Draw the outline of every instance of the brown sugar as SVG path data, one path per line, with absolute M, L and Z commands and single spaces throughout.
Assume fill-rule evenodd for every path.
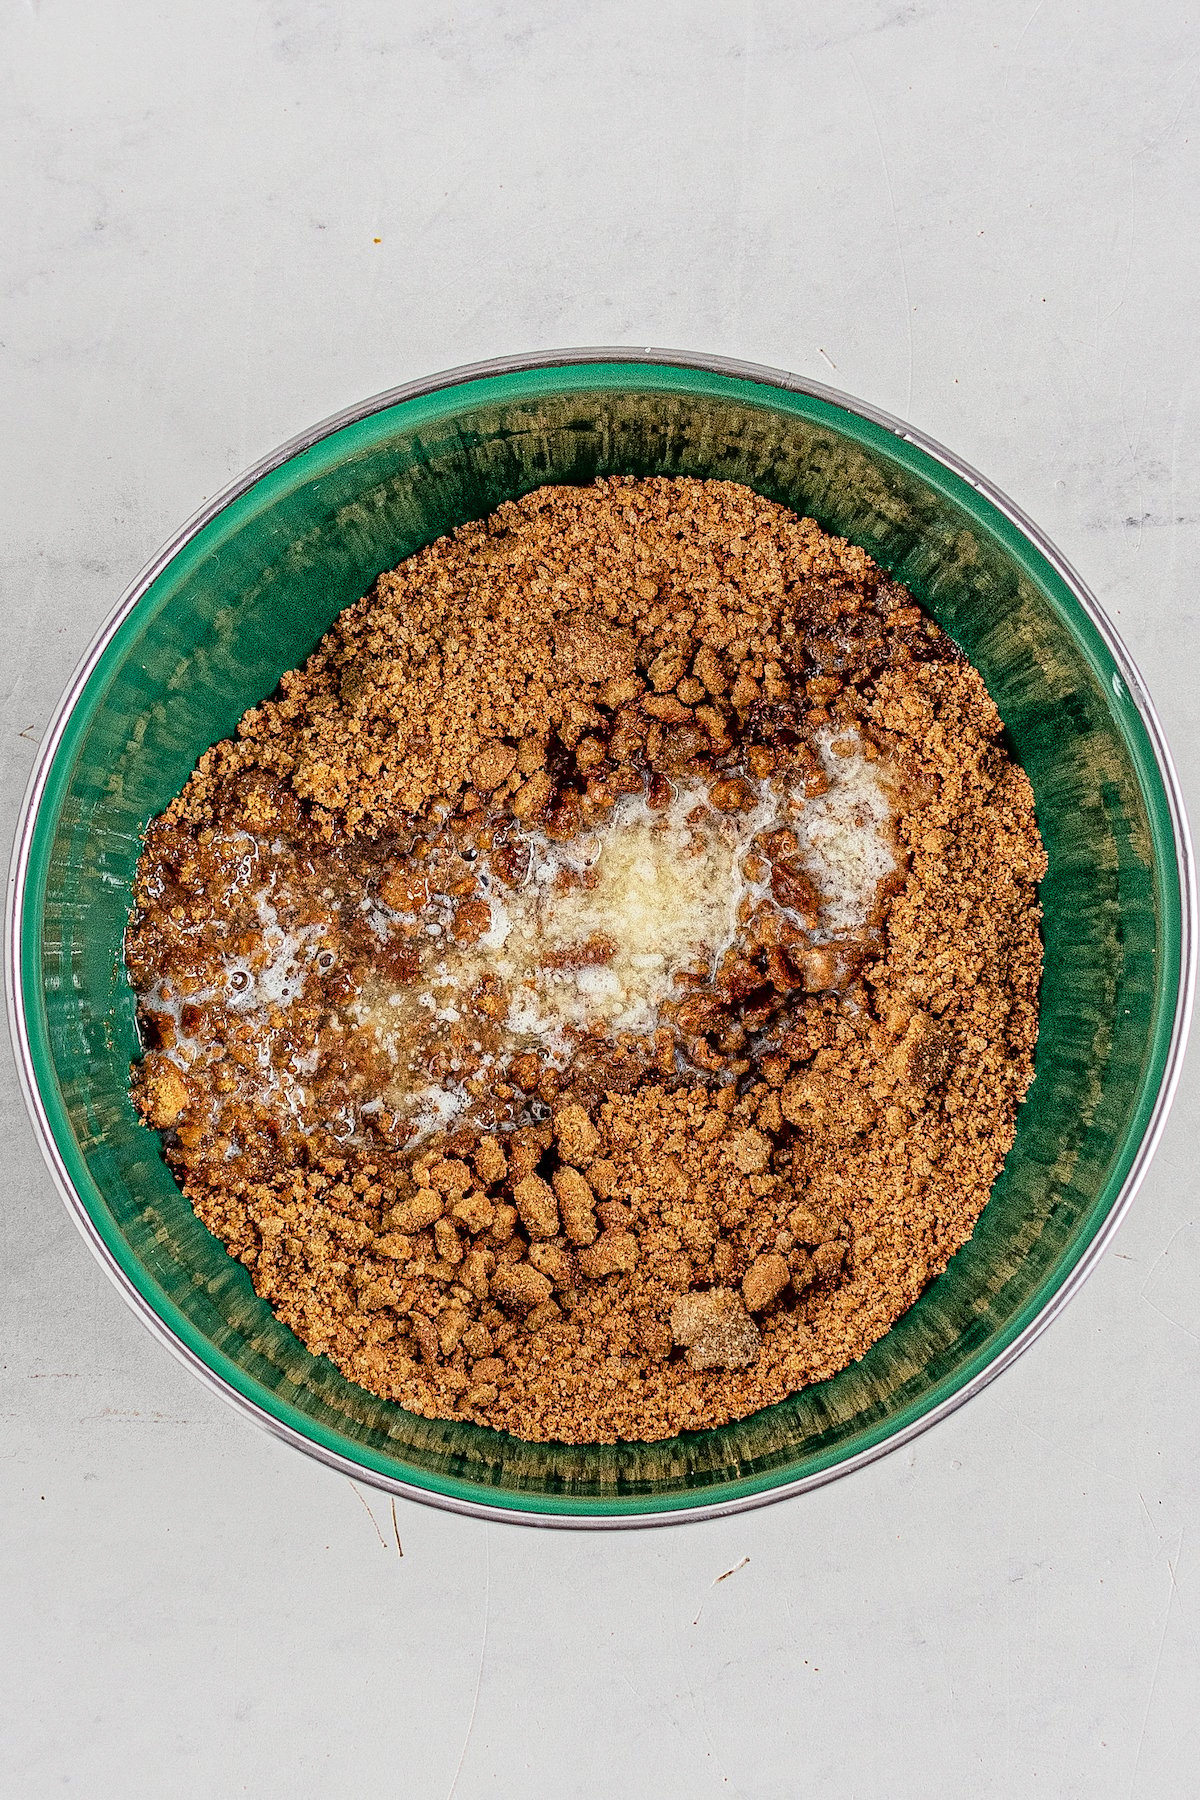
M 1028 780 L 1003 747 L 1001 722 L 978 674 L 911 598 L 860 550 L 733 483 L 614 478 L 584 488 L 544 487 L 410 557 L 338 618 L 310 659 L 203 758 L 180 796 L 148 830 L 125 949 L 147 1053 L 133 1071 L 133 1095 L 200 1218 L 240 1260 L 280 1319 L 354 1381 L 415 1411 L 574 1442 L 655 1438 L 740 1417 L 845 1367 L 884 1333 L 969 1237 L 1007 1153 L 1032 1072 L 1041 953 L 1036 885 L 1046 869 Z

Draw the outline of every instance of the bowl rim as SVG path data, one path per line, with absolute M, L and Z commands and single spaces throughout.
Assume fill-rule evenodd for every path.
M 1111 621 L 1078 573 L 1035 523 L 1003 492 L 939 441 L 881 409 L 807 377 L 734 358 L 646 347 L 609 346 L 533 352 L 462 365 L 396 386 L 343 409 L 287 440 L 213 494 L 161 547 L 130 583 L 81 656 L 40 741 L 21 804 L 7 885 L 4 964 L 10 1032 L 23 1098 L 44 1160 L 74 1222 L 106 1274 L 148 1330 L 212 1390 L 254 1422 L 331 1467 L 392 1494 L 481 1519 L 569 1529 L 628 1529 L 722 1517 L 808 1491 L 861 1468 L 904 1445 L 964 1404 L 1017 1359 L 1066 1306 L 1095 1267 L 1136 1195 L 1160 1140 L 1181 1074 L 1196 985 L 1198 922 L 1195 860 L 1179 778 L 1158 715 L 1139 671 Z M 825 1468 L 742 1495 L 646 1512 L 536 1510 L 447 1493 L 381 1471 L 318 1442 L 241 1392 L 180 1339 L 118 1263 L 71 1179 L 42 1099 L 30 1039 L 22 958 L 24 904 L 38 816 L 55 760 L 76 704 L 114 636 L 167 566 L 224 509 L 268 474 L 342 429 L 402 403 L 481 380 L 513 374 L 607 363 L 690 370 L 802 395 L 870 423 L 915 448 L 976 490 L 1048 563 L 1105 645 L 1145 729 L 1167 803 L 1180 893 L 1179 964 L 1174 1013 L 1159 1086 L 1123 1184 L 1074 1266 L 1015 1338 L 959 1387 L 895 1432 Z

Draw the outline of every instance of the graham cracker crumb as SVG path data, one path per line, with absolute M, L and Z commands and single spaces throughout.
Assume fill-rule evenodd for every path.
M 356 1382 L 417 1412 L 568 1442 L 653 1439 L 742 1417 L 861 1358 L 968 1239 L 1013 1140 L 1017 1108 L 1032 1078 L 1041 954 L 1036 884 L 1046 869 L 1028 780 L 1010 757 L 983 681 L 916 603 L 860 550 L 733 483 L 612 478 L 585 488 L 545 487 L 440 540 L 388 573 L 339 618 L 308 661 L 203 757 L 182 793 L 148 831 L 125 948 L 147 1053 L 133 1071 L 133 1095 L 200 1218 L 239 1258 L 281 1321 Z

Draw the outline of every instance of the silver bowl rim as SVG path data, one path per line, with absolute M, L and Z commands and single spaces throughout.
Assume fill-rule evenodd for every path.
M 809 1491 L 858 1470 L 909 1442 L 962 1406 L 1018 1358 L 1078 1292 L 1111 1241 L 1144 1178 L 1162 1133 L 1179 1082 L 1194 1000 L 1199 930 L 1195 860 L 1180 782 L 1158 715 L 1138 669 L 1111 621 L 1078 573 L 1034 522 L 1002 491 L 938 441 L 883 410 L 817 381 L 736 359 L 653 347 L 578 347 L 497 358 L 457 367 L 397 386 L 344 409 L 286 441 L 210 497 L 164 544 L 132 581 L 81 657 L 39 745 L 19 814 L 9 873 L 5 925 L 5 986 L 12 1043 L 25 1102 L 44 1159 L 79 1232 L 126 1302 L 153 1335 L 214 1392 L 254 1422 L 328 1466 L 393 1495 L 484 1520 L 567 1529 L 631 1529 L 693 1522 L 730 1515 Z M 1055 571 L 1099 634 L 1118 669 L 1148 735 L 1169 805 L 1180 886 L 1181 920 L 1179 987 L 1164 1071 L 1148 1123 L 1121 1191 L 1079 1261 L 1022 1332 L 982 1370 L 930 1410 L 880 1442 L 820 1471 L 746 1496 L 646 1513 L 555 1514 L 449 1495 L 384 1474 L 311 1440 L 238 1391 L 176 1336 L 116 1262 L 71 1181 L 44 1110 L 32 1062 L 21 968 L 20 928 L 34 828 L 50 771 L 75 705 L 116 632 L 170 562 L 222 510 L 266 475 L 346 426 L 411 399 L 498 375 L 597 363 L 661 365 L 697 370 L 809 396 L 874 424 L 917 448 L 977 490 L 1029 540 Z

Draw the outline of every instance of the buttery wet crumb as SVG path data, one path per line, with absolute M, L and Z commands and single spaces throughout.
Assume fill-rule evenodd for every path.
M 357 1382 L 416 1411 L 569 1442 L 652 1439 L 741 1417 L 856 1360 L 921 1293 L 970 1234 L 1006 1156 L 1032 1072 L 1041 953 L 1036 885 L 1046 869 L 1028 780 L 1004 749 L 1001 722 L 979 676 L 917 604 L 860 550 L 733 483 L 614 478 L 586 488 L 544 487 L 410 557 L 339 618 L 308 661 L 203 758 L 181 795 L 148 830 L 125 948 L 147 1053 L 133 1071 L 133 1096 L 199 1216 L 241 1261 L 280 1319 Z

